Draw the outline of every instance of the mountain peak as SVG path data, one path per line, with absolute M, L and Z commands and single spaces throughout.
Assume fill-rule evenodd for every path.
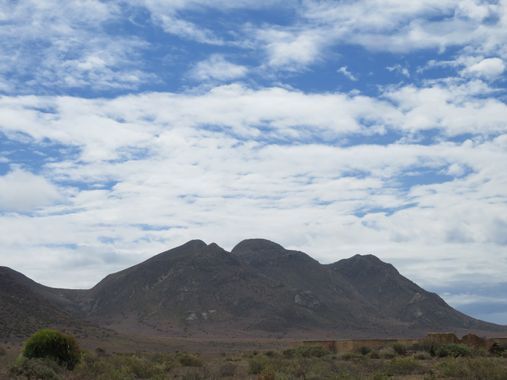
M 278 244 L 266 239 L 256 238 L 254 239 L 248 239 L 244 240 L 239 243 L 232 249 L 232 253 L 241 255 L 248 252 L 267 251 L 285 251 L 285 248 Z
M 365 255 L 360 254 L 356 254 L 347 260 L 360 262 L 364 263 L 379 264 L 390 265 L 384 262 L 376 256 L 372 254 L 363 254 Z
M 362 254 L 357 254 L 347 259 L 343 259 L 330 265 L 335 268 L 340 268 L 354 272 L 360 271 L 365 272 L 373 270 L 377 271 L 381 270 L 383 272 L 390 272 L 396 275 L 398 272 L 394 266 L 381 260 L 377 256 L 370 254 L 360 255 Z
M 193 239 L 183 244 L 181 247 L 188 247 L 199 248 L 203 248 L 207 246 L 207 245 L 203 240 L 197 239 Z

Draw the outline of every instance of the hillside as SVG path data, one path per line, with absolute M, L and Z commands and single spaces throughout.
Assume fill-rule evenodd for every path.
M 0 267 L 0 338 L 19 338 L 24 337 L 43 327 L 56 327 L 67 330 L 79 335 L 99 332 L 99 329 L 87 322 L 78 318 L 67 310 L 64 305 L 70 309 L 74 308 L 61 293 L 67 291 L 49 288 L 36 283 L 20 273 L 6 267 Z

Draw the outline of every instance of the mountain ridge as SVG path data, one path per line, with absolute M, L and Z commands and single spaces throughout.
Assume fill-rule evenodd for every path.
M 240 242 L 229 252 L 214 243 L 207 244 L 201 240 L 192 240 L 182 245 L 160 253 L 140 263 L 107 276 L 93 287 L 85 290 L 57 289 L 43 286 L 14 271 L 0 268 L 0 281 L 9 285 L 11 290 L 23 286 L 30 298 L 20 304 L 4 290 L 0 289 L 0 306 L 7 305 L 22 320 L 28 304 L 40 311 L 39 324 L 47 322 L 68 324 L 86 322 L 124 332 L 141 331 L 145 334 L 176 336 L 217 336 L 232 337 L 253 336 L 307 338 L 330 338 L 416 336 L 430 331 L 477 332 L 492 334 L 507 333 L 507 327 L 477 320 L 455 310 L 436 294 L 428 292 L 400 274 L 396 268 L 373 255 L 357 255 L 329 264 L 322 264 L 303 252 L 286 249 L 277 243 L 263 239 L 248 239 Z M 16 323 L 4 313 L 0 319 L 0 336 L 15 330 Z M 18 331 L 27 332 L 26 326 Z M 52 313 L 57 320 L 51 321 Z

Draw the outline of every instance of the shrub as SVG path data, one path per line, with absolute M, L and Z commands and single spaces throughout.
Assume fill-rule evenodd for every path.
M 380 357 L 384 359 L 391 359 L 395 357 L 396 355 L 393 348 L 391 347 L 385 347 L 378 351 Z
M 427 360 L 431 359 L 431 355 L 429 353 L 422 351 L 421 352 L 417 352 L 414 356 L 415 359 L 420 360 Z
M 306 358 L 313 357 L 322 357 L 326 355 L 330 354 L 330 350 L 327 349 L 319 345 L 314 345 L 316 346 L 304 346 L 300 347 L 296 350 L 297 354 L 301 355 L 301 356 Z
M 282 354 L 285 358 L 293 358 L 296 354 L 296 350 L 294 349 L 287 349 L 283 351 Z
M 407 354 L 407 349 L 405 345 L 398 343 L 396 343 L 392 346 L 394 351 L 397 355 L 404 356 Z
M 376 351 L 371 351 L 369 355 L 370 359 L 380 359 L 380 356 L 378 352 Z
M 382 372 L 378 372 L 373 375 L 373 380 L 388 380 L 392 377 Z
M 263 373 L 259 376 L 259 380 L 275 380 L 275 374 L 271 371 L 265 371 L 267 372 Z
M 392 360 L 387 364 L 386 368 L 386 372 L 390 375 L 407 375 L 417 373 L 422 369 L 421 364 L 417 363 L 415 359 L 406 357 L 408 358 L 396 358 Z
M 360 354 L 352 352 L 346 352 L 342 354 L 341 354 L 340 358 L 347 361 L 361 358 L 363 357 Z
M 179 360 L 180 364 L 184 367 L 202 367 L 203 365 L 202 361 L 197 357 L 193 355 L 185 353 L 184 353 L 180 355 Z
M 63 378 L 59 374 L 60 368 L 58 364 L 52 360 L 39 358 L 31 359 L 21 356 L 16 362 L 14 366 L 11 367 L 9 372 L 10 378 L 20 378 L 44 380 L 59 380 Z
M 366 355 L 370 353 L 371 351 L 372 350 L 368 347 L 364 346 L 358 349 L 358 352 L 363 355 Z
M 257 375 L 261 373 L 264 368 L 264 362 L 263 364 L 260 360 L 252 359 L 249 362 L 249 367 L 248 371 L 250 375 L 251 374 Z
M 0 356 L 4 356 L 6 355 L 6 351 L 1 345 L 0 347 Z
M 232 377 L 235 375 L 237 366 L 231 363 L 227 363 L 223 365 L 222 365 L 220 369 L 220 373 L 221 377 Z
M 29 338 L 25 345 L 23 352 L 23 356 L 27 358 L 47 358 L 53 360 L 60 365 L 72 370 L 79 361 L 80 357 L 80 350 L 75 338 L 71 336 L 52 329 L 41 329 Z
M 468 346 L 461 344 L 447 344 L 434 348 L 435 356 L 441 357 L 445 357 L 449 356 L 454 357 L 463 357 L 471 355 L 471 350 Z
M 137 378 L 143 379 L 152 378 L 156 375 L 157 369 L 153 364 L 149 362 L 146 358 L 135 355 L 125 356 L 123 359 L 123 364 L 129 371 L 131 373 Z
M 500 361 L 496 360 L 493 358 L 469 358 L 465 359 L 461 358 L 453 358 L 447 359 L 438 364 L 439 372 L 446 377 L 468 380 L 505 380 L 507 377 L 505 368 Z
M 505 349 L 497 343 L 493 343 L 493 344 L 489 349 L 489 353 L 491 353 L 493 355 L 501 356 Z

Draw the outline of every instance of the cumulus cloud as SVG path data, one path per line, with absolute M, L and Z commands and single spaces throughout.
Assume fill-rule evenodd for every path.
M 0 210 L 9 211 L 30 211 L 41 207 L 50 205 L 61 197 L 57 187 L 45 178 L 20 169 L 15 169 L 0 177 Z
M 257 43 L 259 43 L 267 53 L 267 65 L 289 71 L 296 71 L 318 60 L 321 55 L 322 49 L 326 44 L 326 38 L 320 31 L 308 30 L 303 29 L 299 31 L 288 31 L 277 28 L 270 28 L 272 29 L 260 30 L 256 32 Z
M 194 79 L 200 81 L 227 81 L 237 79 L 245 76 L 248 72 L 248 68 L 242 65 L 235 64 L 228 61 L 221 55 L 215 54 L 205 60 L 197 63 L 190 73 L 190 76 Z
M 493 79 L 497 77 L 503 73 L 505 69 L 505 65 L 502 59 L 494 57 L 496 58 L 486 58 L 477 63 L 473 64 L 465 69 L 465 73 L 476 76 L 481 77 L 488 79 Z

